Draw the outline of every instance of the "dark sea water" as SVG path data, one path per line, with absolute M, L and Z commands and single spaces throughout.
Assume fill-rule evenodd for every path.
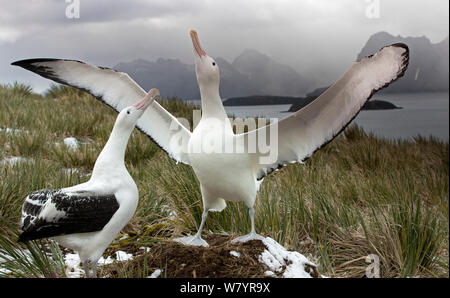
M 375 94 L 372 99 L 386 100 L 403 109 L 388 110 L 362 111 L 352 122 L 361 126 L 367 132 L 372 132 L 378 136 L 390 139 L 409 139 L 415 136 L 428 136 L 432 135 L 442 140 L 449 141 L 449 92 L 437 92 L 435 93 L 411 93 L 389 94 Z M 288 116 L 292 113 L 284 113 L 289 109 L 290 105 L 271 105 L 267 106 L 231 106 L 225 107 L 228 114 L 243 118 L 250 117 L 283 118 Z

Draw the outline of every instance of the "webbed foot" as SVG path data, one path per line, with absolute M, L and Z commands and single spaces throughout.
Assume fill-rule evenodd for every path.
M 207 242 L 199 236 L 195 235 L 196 236 L 192 236 L 176 238 L 175 237 L 174 241 L 185 245 L 198 246 L 208 247 L 209 246 Z

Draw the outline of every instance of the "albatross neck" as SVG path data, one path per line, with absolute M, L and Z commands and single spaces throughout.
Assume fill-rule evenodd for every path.
M 125 170 L 126 171 L 124 160 L 125 153 L 129 138 L 134 127 L 130 128 L 117 121 L 106 144 L 101 152 L 98 157 L 93 170 L 91 178 L 96 178 L 100 176 L 111 174 L 118 171 Z
M 225 121 L 225 119 L 228 119 L 219 94 L 219 90 L 218 86 L 202 86 L 202 84 L 199 84 L 201 98 L 202 110 L 202 117 L 208 117 L 206 118 L 212 117 L 217 118 L 222 121 Z

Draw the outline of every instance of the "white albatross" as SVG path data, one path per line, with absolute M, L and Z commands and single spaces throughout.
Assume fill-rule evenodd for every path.
M 209 211 L 222 211 L 226 206 L 225 201 L 242 201 L 248 206 L 251 223 L 251 231 L 248 235 L 236 238 L 233 242 L 262 238 L 254 230 L 254 203 L 259 186 L 265 176 L 290 163 L 305 161 L 316 151 L 336 137 L 356 116 L 365 103 L 377 91 L 385 87 L 403 75 L 408 65 L 409 51 L 407 46 L 399 43 L 384 47 L 373 55 L 356 62 L 347 70 L 341 78 L 314 101 L 290 116 L 274 124 L 245 133 L 235 134 L 225 112 L 219 93 L 220 78 L 218 65 L 201 47 L 196 30 L 191 30 L 190 35 L 193 43 L 195 67 L 202 102 L 202 118 L 192 133 L 187 129 L 173 116 L 155 102 L 150 107 L 137 123 L 137 127 L 151 138 L 175 160 L 191 165 L 200 182 L 204 211 L 199 229 L 195 236 L 179 238 L 175 240 L 185 244 L 209 246 L 200 236 Z M 143 95 L 144 91 L 126 74 L 72 60 L 50 59 L 29 59 L 13 63 L 49 79 L 87 91 L 116 110 L 117 110 Z M 270 131 L 277 130 L 277 155 L 274 160 L 261 162 L 268 153 L 257 148 L 252 152 L 248 146 L 250 141 L 257 144 L 260 138 L 268 138 L 267 143 L 272 142 Z M 237 144 L 234 152 L 209 150 L 210 143 L 218 140 L 227 143 Z
M 78 252 L 87 277 L 89 277 L 89 260 L 92 264 L 94 277 L 98 276 L 96 272 L 97 262 L 107 247 L 132 217 L 138 204 L 138 188 L 125 167 L 124 157 L 129 138 L 137 121 L 155 98 L 159 97 L 159 91 L 154 88 L 140 101 L 122 110 L 118 116 L 108 141 L 96 160 L 90 180 L 84 183 L 63 189 L 49 190 L 45 189 L 36 191 L 27 196 L 22 207 L 21 227 L 22 231 L 18 241 L 26 241 L 43 238 L 52 238 L 62 245 Z

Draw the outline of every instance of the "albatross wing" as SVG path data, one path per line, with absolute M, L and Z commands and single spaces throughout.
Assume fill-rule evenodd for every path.
M 142 99 L 147 94 L 140 86 L 125 73 L 119 72 L 112 69 L 90 65 L 80 61 L 59 59 L 45 59 L 30 59 L 13 62 L 12 65 L 19 66 L 56 82 L 74 87 L 89 93 L 118 112 Z M 189 164 L 189 160 L 185 148 L 180 148 L 180 146 L 187 146 L 191 133 L 172 115 L 156 102 L 154 101 L 147 109 L 144 114 L 138 121 L 136 126 L 151 139 L 177 161 Z M 177 148 L 172 148 L 171 142 L 172 138 L 176 134 L 181 140 L 176 144 Z
M 260 157 L 265 155 L 256 150 L 252 160 L 257 180 L 260 180 L 272 172 L 290 163 L 303 162 L 319 149 L 335 138 L 357 115 L 363 106 L 375 92 L 385 87 L 402 76 L 407 69 L 409 58 L 409 50 L 405 44 L 394 44 L 383 48 L 373 55 L 354 63 L 340 79 L 315 100 L 292 115 L 274 124 L 265 131 L 261 128 L 238 136 L 247 144 L 248 140 L 256 139 L 263 133 L 268 140 L 270 137 L 268 131 L 278 124 L 278 154 L 276 161 L 265 164 L 260 162 Z
M 114 195 L 99 195 L 87 192 L 69 194 L 59 190 L 40 190 L 34 192 L 27 197 L 22 208 L 21 228 L 23 232 L 19 237 L 19 241 L 25 241 L 49 237 L 78 233 L 92 232 L 101 230 L 107 224 L 118 209 L 119 205 Z

